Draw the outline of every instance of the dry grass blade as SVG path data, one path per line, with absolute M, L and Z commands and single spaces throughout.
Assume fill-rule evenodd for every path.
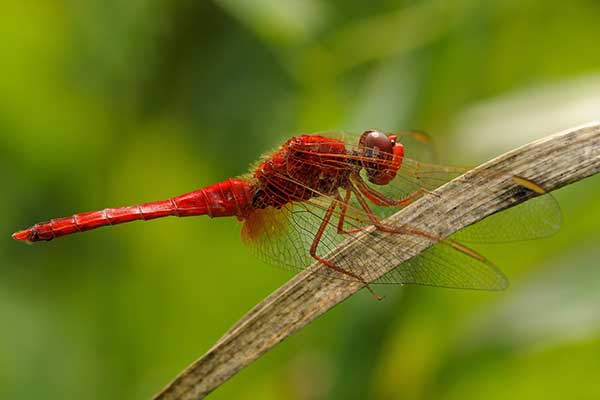
M 332 280 L 314 272 L 314 266 L 299 274 L 260 303 L 227 332 L 205 355 L 191 365 L 159 394 L 156 399 L 194 400 L 203 398 L 236 373 L 293 333 L 361 289 L 362 284 L 340 280 Z M 522 190 L 517 190 L 516 181 L 509 179 L 483 179 L 486 175 L 466 173 L 435 191 L 439 196 L 427 196 L 392 216 L 388 221 L 392 224 L 409 223 L 444 237 L 489 215 L 527 200 Z M 570 129 L 520 147 L 486 163 L 481 167 L 508 171 L 536 182 L 549 192 L 592 175 L 600 171 L 600 123 L 597 122 Z M 384 274 L 400 263 L 425 250 L 431 243 L 425 240 L 416 244 L 413 236 L 409 250 L 397 253 L 397 263 L 390 265 L 389 260 L 378 259 L 374 251 L 371 256 L 357 253 L 356 245 L 344 242 L 336 250 L 336 257 L 360 257 Z M 386 244 L 406 249 L 406 242 L 402 235 L 393 235 Z

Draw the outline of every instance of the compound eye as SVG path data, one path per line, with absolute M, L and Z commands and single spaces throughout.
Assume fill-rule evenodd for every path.
M 372 131 L 368 131 L 363 134 L 363 139 L 362 143 L 366 149 L 379 149 L 379 151 L 387 153 L 392 155 L 393 149 L 393 142 L 384 133 L 379 131 L 374 130 Z

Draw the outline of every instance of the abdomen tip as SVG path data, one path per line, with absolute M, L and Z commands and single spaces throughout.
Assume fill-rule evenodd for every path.
M 23 241 L 28 243 L 32 243 L 33 241 L 32 240 L 31 233 L 29 229 L 25 230 L 23 230 L 12 234 L 12 238 L 16 240 Z

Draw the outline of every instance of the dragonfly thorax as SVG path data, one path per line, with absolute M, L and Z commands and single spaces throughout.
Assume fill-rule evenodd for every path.
M 347 186 L 351 174 L 361 167 L 354 163 L 349 163 L 347 159 L 348 154 L 346 148 L 345 143 L 339 140 L 316 135 L 303 135 L 289 140 L 270 158 L 262 163 L 258 168 L 254 176 L 257 181 L 257 188 L 253 200 L 253 205 L 258 208 L 264 208 L 271 206 L 278 208 L 290 202 L 303 201 L 323 195 L 331 196 L 336 194 L 339 188 Z

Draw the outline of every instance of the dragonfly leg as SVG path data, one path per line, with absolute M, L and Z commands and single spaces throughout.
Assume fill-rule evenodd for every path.
M 388 197 L 372 188 L 365 183 L 359 175 L 354 177 L 357 186 L 361 193 L 377 206 L 406 206 L 410 204 L 420 196 L 424 194 L 432 194 L 433 192 L 423 188 L 420 189 L 410 195 L 398 200 Z
M 380 222 L 367 204 L 361 202 L 362 198 L 357 190 L 353 189 L 347 189 L 346 194 L 343 200 L 339 196 L 337 196 L 341 211 L 338 222 L 337 231 L 340 234 L 351 234 L 360 232 L 368 228 L 368 225 L 348 230 L 343 228 L 351 194 L 354 193 L 361 203 L 363 209 L 368 217 L 371 224 L 376 226 L 379 230 L 394 233 L 411 233 L 408 229 L 400 230 L 389 227 L 386 226 Z M 390 205 L 386 203 L 383 205 Z M 376 205 L 380 205 L 377 202 Z
M 389 226 L 382 223 L 373 212 L 359 190 L 355 187 L 351 185 L 351 189 L 361 206 L 364 210 L 369 218 L 372 224 L 380 231 L 389 233 L 406 234 L 421 236 L 436 242 L 440 241 L 442 238 L 437 235 L 425 232 L 421 230 L 412 228 L 408 228 L 405 226 L 398 228 L 394 228 Z
M 365 212 L 369 217 L 371 222 L 377 230 L 390 233 L 420 236 L 433 242 L 433 243 L 449 247 L 475 260 L 480 263 L 487 265 L 488 267 L 495 268 L 494 264 L 485 257 L 476 251 L 452 239 L 443 239 L 440 235 L 433 234 L 417 229 L 404 226 L 397 228 L 386 225 L 380 221 L 370 208 L 367 202 L 358 189 L 352 184 L 348 189 L 348 191 L 354 193 L 358 201 Z M 348 194 L 345 197 L 348 201 L 350 197 Z M 346 200 L 346 208 L 348 202 Z
M 332 216 L 336 206 L 337 206 L 338 200 L 334 200 L 328 208 L 310 248 L 310 255 L 316 260 L 327 267 L 345 275 L 352 277 L 362 283 L 377 300 L 382 300 L 383 298 L 375 293 L 364 279 L 351 271 L 344 269 L 317 255 L 317 249 L 323 234 Z
M 476 251 L 452 239 L 447 239 L 443 240 L 439 235 L 428 233 L 418 229 L 408 228 L 406 227 L 394 228 L 381 223 L 373 213 L 365 200 L 361 195 L 356 188 L 352 187 L 352 191 L 354 192 L 357 199 L 367 214 L 371 216 L 371 220 L 374 226 L 379 230 L 385 232 L 401 234 L 409 234 L 423 237 L 436 243 L 451 247 L 453 249 L 486 265 L 493 266 L 493 263 Z
M 340 197 L 338 193 L 336 197 L 341 210 L 340 216 L 338 220 L 337 231 L 340 234 L 351 234 L 359 232 L 365 229 L 365 227 L 361 227 L 348 230 L 344 230 L 344 225 L 349 203 L 352 192 L 351 190 L 347 189 L 343 201 Z

